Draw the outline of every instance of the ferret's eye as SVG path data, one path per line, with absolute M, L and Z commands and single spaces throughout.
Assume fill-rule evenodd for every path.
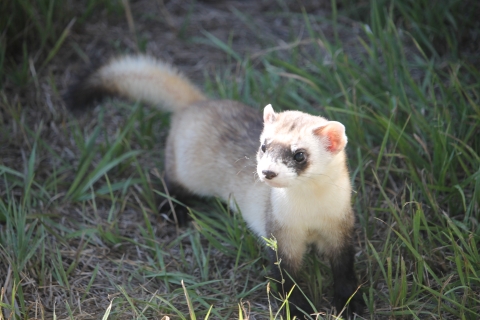
M 293 158 L 294 158 L 295 161 L 300 163 L 301 162 L 305 161 L 306 158 L 304 152 L 299 152 L 295 153 Z
M 261 147 L 262 152 L 265 152 L 266 150 L 266 145 L 264 144 L 262 144 Z

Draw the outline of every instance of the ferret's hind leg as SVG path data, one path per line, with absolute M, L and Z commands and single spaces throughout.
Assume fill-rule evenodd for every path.
M 174 144 L 175 138 L 173 134 L 173 127 L 166 141 L 165 156 L 165 171 L 163 178 L 166 189 L 164 193 L 177 200 L 183 204 L 188 205 L 193 198 L 198 198 L 177 180 L 176 174 L 177 166 L 176 149 Z M 173 201 L 168 202 L 173 204 L 172 215 L 173 220 L 180 226 L 185 226 L 190 219 L 188 210 L 185 206 L 177 204 Z
M 165 184 L 166 190 L 163 190 L 163 192 L 170 197 L 172 201 L 168 201 L 166 205 L 173 204 L 172 213 L 172 220 L 180 226 L 184 226 L 189 222 L 190 218 L 188 210 L 186 206 L 191 203 L 192 199 L 198 199 L 198 197 L 191 193 L 185 188 L 170 178 L 168 173 L 166 172 L 163 179 Z M 184 205 L 182 205 L 177 203 L 173 200 L 176 200 Z M 162 198 L 166 199 L 165 197 Z

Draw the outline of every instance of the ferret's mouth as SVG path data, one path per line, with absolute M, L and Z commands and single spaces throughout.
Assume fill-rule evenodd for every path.
M 276 188 L 284 188 L 288 186 L 286 183 L 283 183 L 279 181 L 274 179 L 272 180 L 270 180 L 263 178 L 261 181 L 271 187 Z

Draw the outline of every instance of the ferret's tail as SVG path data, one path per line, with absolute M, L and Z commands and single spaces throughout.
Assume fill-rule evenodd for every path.
M 73 110 L 79 110 L 106 96 L 120 96 L 135 101 L 140 101 L 157 106 L 166 111 L 175 112 L 195 102 L 207 99 L 205 95 L 199 90 L 182 74 L 172 66 L 166 63 L 149 56 L 137 55 L 133 56 L 125 56 L 113 59 L 96 69 L 80 78 L 78 82 L 70 87 L 65 97 L 66 105 Z

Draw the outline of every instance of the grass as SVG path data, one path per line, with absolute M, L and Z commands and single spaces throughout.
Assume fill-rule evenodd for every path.
M 63 47 L 73 15 L 56 18 L 64 3 L 44 0 L 33 4 L 22 0 L 2 3 L 22 19 L 1 19 L 5 29 L 0 38 L 3 44 L 18 36 L 22 54 L 13 59 L 5 45 L 1 51 L 0 154 L 0 319 L 105 318 L 147 318 L 212 319 L 279 318 L 274 295 L 270 291 L 262 246 L 247 229 L 240 215 L 232 213 L 222 204 L 214 200 L 194 206 L 191 227 L 179 229 L 165 219 L 170 204 L 160 202 L 164 130 L 169 117 L 149 107 L 121 102 L 106 102 L 106 109 L 75 119 L 57 107 L 47 117 L 14 96 L 13 83 L 41 92 L 38 76 Z M 461 15 L 462 3 L 453 0 L 442 9 L 425 10 L 425 2 L 371 0 L 368 4 L 351 1 L 325 22 L 337 26 L 336 37 L 327 37 L 315 28 L 321 18 L 304 13 L 302 18 L 311 41 L 290 46 L 288 50 L 273 49 L 258 57 L 243 57 L 210 33 L 204 40 L 223 50 L 239 67 L 206 79 L 205 90 L 214 96 L 238 100 L 258 107 L 271 103 L 277 109 L 297 109 L 339 120 L 347 127 L 349 164 L 354 188 L 353 205 L 357 214 L 357 271 L 363 285 L 361 291 L 368 308 L 364 318 L 379 319 L 476 319 L 480 313 L 480 95 L 480 75 L 478 66 L 463 44 L 468 33 L 474 42 L 480 29 L 474 15 Z M 302 287 L 318 306 L 328 306 L 332 284 L 328 265 L 309 256 L 304 273 L 311 280 Z M 368 11 L 368 18 L 357 25 L 362 29 L 354 47 L 345 47 L 340 40 L 346 28 L 341 18 L 355 18 L 352 8 Z M 88 10 L 74 23 L 88 23 Z M 320 317 L 330 318 L 329 309 L 320 309 Z M 46 74 L 49 83 L 54 83 L 54 76 Z M 101 2 L 90 1 L 88 6 L 97 6 Z M 37 36 L 38 42 L 24 40 Z M 302 13 L 287 12 L 292 17 Z
M 480 23 L 475 18 L 480 12 L 480 4 L 475 1 L 448 0 L 440 2 L 431 2 L 427 0 L 397 0 L 393 1 L 385 0 L 380 0 L 361 2 L 354 0 L 342 1 L 344 14 L 353 18 L 371 25 L 377 25 L 384 27 L 391 21 L 395 23 L 396 27 L 400 30 L 406 31 L 414 37 L 418 44 L 429 56 L 439 59 L 443 56 L 448 56 L 451 60 L 464 59 L 475 59 L 479 63 L 474 53 L 470 51 L 474 42 L 478 41 Z
M 96 10 L 100 7 L 105 7 L 110 11 L 118 10 L 119 6 L 114 0 L 88 0 L 82 4 L 80 10 L 72 4 L 57 0 L 41 0 L 37 1 L 19 0 L 5 1 L 0 4 L 0 28 L 1 32 L 0 37 L 0 85 L 8 80 L 19 86 L 24 86 L 35 80 L 37 72 L 41 72 L 51 60 L 59 51 L 75 23 L 82 23 Z

